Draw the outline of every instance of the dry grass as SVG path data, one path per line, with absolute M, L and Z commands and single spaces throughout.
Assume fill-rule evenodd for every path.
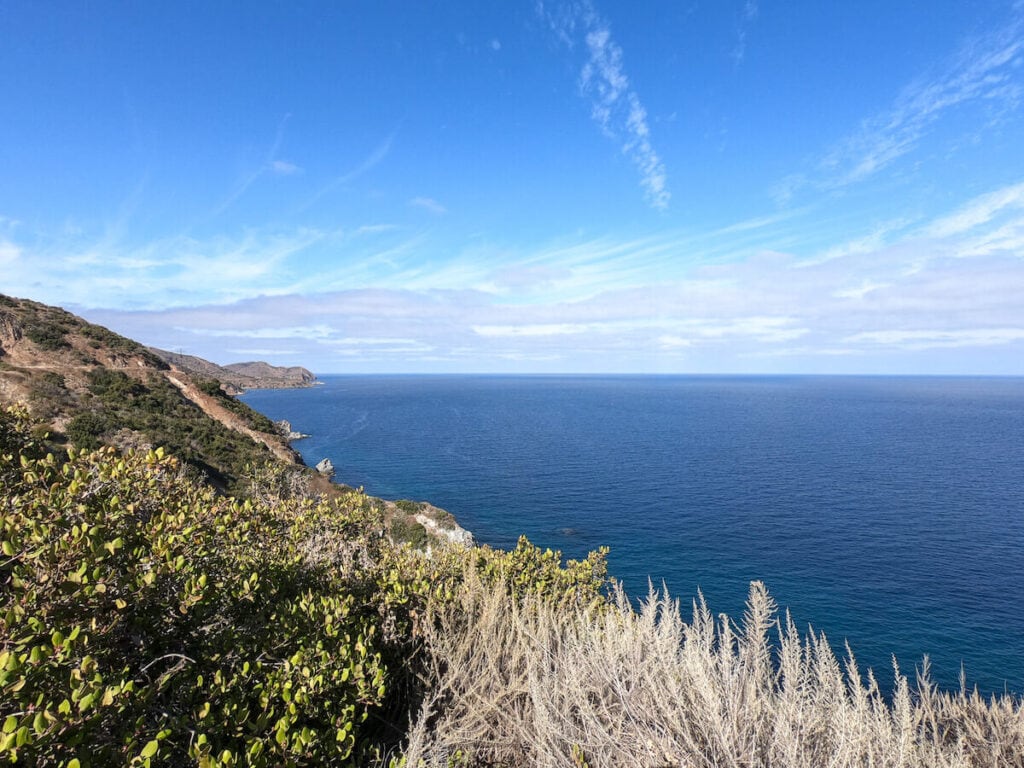
M 405 766 L 690 766 L 707 768 L 901 766 L 929 768 L 1024 765 L 1024 713 L 1020 698 L 1009 696 L 987 700 L 967 690 L 952 694 L 938 691 L 924 673 L 912 684 L 896 670 L 896 688 L 887 698 L 869 673 L 863 678 L 851 653 L 841 664 L 823 636 L 801 636 L 788 618 L 779 621 L 775 605 L 762 583 L 753 582 L 741 628 L 722 615 L 716 620 L 702 601 L 695 604 L 690 622 L 683 620 L 677 603 L 653 592 L 638 610 L 620 593 L 607 609 L 567 611 L 539 600 L 513 601 L 502 586 L 487 587 L 468 574 L 459 600 L 435 614 L 426 631 L 433 662 L 431 695 L 411 730 L 404 761 Z

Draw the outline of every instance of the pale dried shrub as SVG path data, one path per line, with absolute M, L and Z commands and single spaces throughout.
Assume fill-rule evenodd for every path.
M 654 592 L 635 609 L 619 589 L 606 610 L 559 608 L 541 599 L 515 600 L 502 584 L 487 586 L 468 573 L 457 600 L 436 610 L 424 628 L 432 662 L 430 695 L 411 731 L 404 766 L 417 766 L 688 766 L 711 768 L 856 767 L 899 768 L 1010 767 L 1024 765 L 1024 713 L 1021 698 L 1006 695 L 985 700 L 976 692 L 943 693 L 928 679 L 927 660 L 913 685 L 895 668 L 895 688 L 887 698 L 870 671 L 863 678 L 848 647 L 846 663 L 839 663 L 824 635 L 801 636 L 788 616 L 779 622 L 774 602 L 761 582 L 752 583 L 742 628 L 725 616 L 714 619 L 702 598 L 695 602 L 689 623 L 682 618 L 678 603 Z

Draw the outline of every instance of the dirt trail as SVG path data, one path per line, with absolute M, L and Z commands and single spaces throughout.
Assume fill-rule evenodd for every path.
M 218 404 L 214 398 L 200 390 L 186 379 L 180 370 L 172 367 L 172 370 L 163 372 L 167 379 L 179 389 L 185 397 L 194 403 L 208 415 L 230 429 L 241 433 L 266 446 L 279 458 L 288 463 L 297 464 L 296 453 L 283 442 L 249 427 L 234 413 Z

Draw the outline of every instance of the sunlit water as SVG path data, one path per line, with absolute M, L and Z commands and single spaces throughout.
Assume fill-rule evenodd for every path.
M 633 595 L 646 594 L 649 577 L 688 604 L 700 588 L 713 612 L 726 612 L 740 621 L 749 581 L 760 578 L 801 627 L 824 631 L 840 652 L 845 638 L 862 664 L 874 667 L 884 683 L 890 679 L 892 653 L 909 673 L 929 654 L 933 675 L 944 687 L 956 688 L 962 663 L 969 682 L 988 692 L 1024 690 L 1024 379 L 804 377 L 326 377 L 320 388 L 249 392 L 246 402 L 274 419 L 285 418 L 312 438 L 295 443 L 309 465 L 330 456 L 340 480 L 382 497 L 428 500 L 452 512 L 482 543 L 511 547 L 519 534 L 576 558 L 603 544 L 611 547 L 610 568 Z

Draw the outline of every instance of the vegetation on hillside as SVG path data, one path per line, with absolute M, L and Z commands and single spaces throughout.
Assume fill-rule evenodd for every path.
M 0 295 L 0 311 L 4 318 L 16 323 L 21 333 L 44 351 L 75 350 L 74 337 L 84 337 L 87 341 L 87 346 L 94 350 L 107 349 L 119 354 L 137 357 L 150 366 L 159 369 L 167 368 L 166 364 L 141 344 L 101 326 L 89 323 L 59 307 L 50 306 L 29 300 Z M 91 363 L 96 361 L 87 354 L 78 353 L 77 358 L 82 362 Z
M 168 364 L 141 344 L 57 308 L 22 299 L 0 296 L 0 393 L 6 386 L 15 394 L 5 399 L 27 402 L 36 418 L 46 423 L 55 442 L 66 436 L 68 443 L 92 449 L 104 444 L 166 449 L 224 489 L 235 491 L 247 482 L 246 467 L 270 460 L 268 447 L 208 416 L 201 407 L 171 382 Z M 177 378 L 192 385 L 215 405 L 227 412 L 242 426 L 281 442 L 280 431 L 270 420 L 224 392 L 218 380 L 191 377 L 179 372 Z
M 198 357 L 154 348 L 150 348 L 151 352 L 165 362 L 200 379 L 215 379 L 230 393 L 237 394 L 249 389 L 262 388 L 291 388 L 312 386 L 316 381 L 315 375 L 307 369 L 296 366 L 274 366 L 264 362 L 237 363 L 221 366 Z
M 789 621 L 779 622 L 767 590 L 754 583 L 742 627 L 698 604 L 689 623 L 667 597 L 654 595 L 638 610 L 606 581 L 604 552 L 570 563 L 523 540 L 510 552 L 456 546 L 426 554 L 385 536 L 380 505 L 355 491 L 330 499 L 300 492 L 273 466 L 254 474 L 247 499 L 219 496 L 161 451 L 71 450 L 61 459 L 51 455 L 25 410 L 5 409 L 0 421 L 0 761 L 29 765 L 170 765 L 591 766 L 1011 766 L 1024 757 L 1024 710 L 1012 695 L 986 701 L 966 690 L 951 694 L 936 691 L 924 672 L 913 686 L 901 675 L 891 699 L 849 659 L 841 665 L 822 636 L 801 637 Z
M 142 436 L 154 448 L 164 448 L 200 470 L 223 486 L 231 488 L 243 477 L 247 466 L 269 460 L 270 454 L 265 446 L 245 438 L 217 421 L 209 418 L 158 371 L 132 376 L 120 370 L 98 367 L 88 372 L 88 395 L 81 398 L 75 415 L 64 430 L 71 443 L 89 448 L 117 442 L 116 433 L 124 429 Z M 219 384 L 202 386 L 203 391 L 237 414 L 251 428 L 273 434 L 276 430 L 271 422 L 221 391 Z
M 271 483 L 246 501 L 217 495 L 162 452 L 71 451 L 61 460 L 45 452 L 24 410 L 0 412 L 0 761 L 60 765 L 325 765 L 380 761 L 399 746 L 409 711 L 416 711 L 423 690 L 421 624 L 432 601 L 449 602 L 468 570 L 492 581 L 511 571 L 538 573 L 540 578 L 516 586 L 517 592 L 561 593 L 586 602 L 599 599 L 603 560 L 567 566 L 527 545 L 514 553 L 454 549 L 428 556 L 386 538 L 379 505 L 357 491 L 333 498 L 278 494 Z

